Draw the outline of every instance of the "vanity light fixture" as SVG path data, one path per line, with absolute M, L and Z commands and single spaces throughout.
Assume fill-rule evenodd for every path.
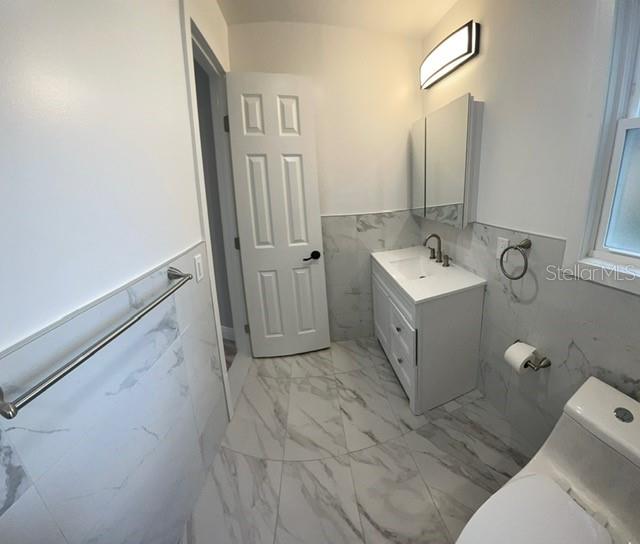
M 420 83 L 422 89 L 427 89 L 466 62 L 478 54 L 480 39 L 480 24 L 472 20 L 467 23 L 452 33 L 437 45 L 427 56 L 422 63 L 420 69 Z

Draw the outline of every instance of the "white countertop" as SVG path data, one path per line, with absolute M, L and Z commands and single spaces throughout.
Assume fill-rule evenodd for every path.
M 428 250 L 421 246 L 403 249 L 375 252 L 370 255 L 389 275 L 398 285 L 416 304 L 487 284 L 486 280 L 461 267 L 452 262 L 450 266 L 446 268 L 432 260 L 428 259 Z

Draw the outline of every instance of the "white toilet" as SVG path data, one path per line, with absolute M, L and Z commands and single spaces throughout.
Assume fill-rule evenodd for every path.
M 640 543 L 640 403 L 591 376 L 566 404 L 562 415 L 545 444 L 525 467 L 475 513 L 458 538 L 457 544 L 587 544 Z

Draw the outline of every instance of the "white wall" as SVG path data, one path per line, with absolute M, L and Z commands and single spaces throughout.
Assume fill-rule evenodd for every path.
M 0 350 L 154 267 L 201 240 L 183 54 L 179 4 L 177 0 L 142 0 L 130 3 L 79 0 L 56 3 L 35 1 L 3 3 L 0 67 L 3 82 L 0 88 L 0 243 L 4 257 L 0 272 Z
M 424 93 L 424 111 L 428 112 L 467 92 L 485 103 L 477 220 L 484 223 L 567 238 L 567 256 L 577 255 L 577 244 L 583 232 L 593 166 L 606 89 L 611 37 L 613 4 L 612 0 L 460 0 L 424 40 L 423 51 L 424 55 L 445 36 L 472 18 L 482 24 L 480 55 Z
M 408 140 L 410 126 L 422 113 L 417 77 L 421 51 L 420 41 L 397 36 L 351 28 L 299 23 L 253 23 L 228 26 L 232 70 L 274 72 L 308 75 L 312 80 L 316 92 L 318 167 L 322 215 L 363 213 L 408 208 L 408 169 L 409 165 Z
M 220 63 L 226 72 L 230 71 L 229 43 L 228 38 L 228 27 L 217 0 L 186 0 L 188 13 L 204 37 Z

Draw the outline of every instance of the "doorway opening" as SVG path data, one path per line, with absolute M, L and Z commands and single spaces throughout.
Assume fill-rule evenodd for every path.
M 230 370 L 238 354 L 249 354 L 249 339 L 245 329 L 246 313 L 240 256 L 237 244 L 237 223 L 233 182 L 230 163 L 230 147 L 228 134 L 225 130 L 226 102 L 226 83 L 224 73 L 212 55 L 208 55 L 206 49 L 194 39 L 193 44 L 193 64 L 196 96 L 197 116 L 199 130 L 209 234 L 210 238 L 216 288 L 226 367 Z

